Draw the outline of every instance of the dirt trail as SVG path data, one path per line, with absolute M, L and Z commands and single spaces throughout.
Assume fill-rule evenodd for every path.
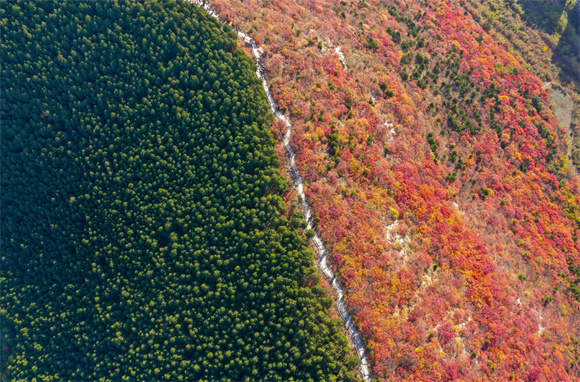
M 262 50 L 250 36 L 241 31 L 236 30 L 238 36 L 242 38 L 251 49 L 257 65 L 257 76 L 261 81 L 267 96 L 268 102 L 275 116 L 285 124 L 286 128 L 286 132 L 283 141 L 288 157 L 289 165 L 295 187 L 304 213 L 304 217 L 307 223 L 307 229 L 313 229 L 312 222 L 312 211 L 306 199 L 303 180 L 297 167 L 295 152 L 290 143 L 292 134 L 292 125 L 289 119 L 279 109 L 276 102 L 273 97 L 266 79 L 262 57 Z M 312 238 L 312 242 L 318 253 L 318 266 L 322 273 L 329 279 L 337 297 L 336 300 L 338 311 L 351 338 L 356 348 L 358 356 L 360 360 L 360 371 L 365 382 L 370 382 L 370 371 L 364 345 L 359 331 L 352 317 L 347 311 L 345 301 L 345 292 L 332 270 L 328 265 L 327 260 L 327 250 L 319 234 L 315 232 Z M 202 1 L 194 0 L 188 0 L 200 6 L 219 21 L 224 23 L 210 5 Z

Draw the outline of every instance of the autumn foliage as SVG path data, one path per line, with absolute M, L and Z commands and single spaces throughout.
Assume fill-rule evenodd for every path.
M 351 1 L 318 0 L 229 1 L 218 0 L 211 3 L 222 17 L 251 35 L 264 48 L 267 73 L 276 101 L 295 123 L 293 143 L 317 221 L 317 228 L 331 252 L 334 266 L 348 290 L 348 306 L 365 338 L 377 379 L 452 380 L 573 380 L 578 377 L 579 304 L 578 299 L 578 179 L 567 166 L 565 132 L 557 123 L 541 79 L 527 69 L 521 57 L 507 44 L 498 44 L 457 1 Z M 274 133 L 282 134 L 283 126 L 274 125 Z

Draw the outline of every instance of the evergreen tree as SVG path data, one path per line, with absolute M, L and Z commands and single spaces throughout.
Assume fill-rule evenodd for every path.
M 0 96 L 2 184 L 0 318 L 3 331 L 3 370 L 13 380 L 273 380 L 347 380 L 355 379 L 340 321 L 329 317 L 327 298 L 311 287 L 313 256 L 297 226 L 284 216 L 285 204 L 279 194 L 288 187 L 279 170 L 270 128 L 272 117 L 252 60 L 237 48 L 236 35 L 193 5 L 185 2 L 71 1 L 44 0 L 0 2 L 1 57 Z

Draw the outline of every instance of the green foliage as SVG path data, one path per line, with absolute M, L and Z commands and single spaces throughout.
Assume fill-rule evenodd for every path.
M 339 161 L 340 159 L 340 146 L 338 133 L 334 125 L 332 128 L 330 135 L 329 133 L 329 137 L 328 150 L 330 155 L 335 161 Z
M 279 193 L 287 187 L 280 174 L 269 127 L 272 119 L 253 61 L 236 48 L 236 35 L 191 4 L 180 2 L 45 1 L 2 2 L 0 7 L 1 49 L 0 99 L 2 186 L 0 327 L 5 329 L 3 365 L 9 378 L 16 380 L 218 380 L 353 380 L 353 363 L 338 321 L 328 318 L 328 300 L 305 282 L 314 260 L 299 230 L 283 214 L 285 204 Z
M 492 192 L 491 189 L 484 187 L 483 186 L 480 190 L 480 197 L 485 200 L 486 199 L 490 196 Z
M 388 26 L 387 31 L 391 36 L 394 42 L 398 44 L 401 42 L 401 35 L 400 31 L 394 30 Z
M 574 259 L 571 257 L 569 257 L 568 262 L 568 266 L 570 273 L 570 275 L 565 274 L 564 276 L 568 283 L 568 287 L 573 297 L 578 301 L 580 301 L 580 265 L 574 265 Z
M 447 125 L 451 130 L 456 131 L 460 131 L 462 130 L 460 126 L 458 124 L 455 118 L 451 115 L 449 115 L 447 121 Z
M 401 65 L 405 65 L 411 62 L 412 58 L 413 58 L 413 54 L 410 52 L 408 53 L 403 54 L 400 61 Z
M 367 48 L 372 50 L 376 50 L 379 48 L 378 44 L 375 39 L 371 36 L 367 36 L 367 42 L 366 46 Z
M 394 96 L 394 92 L 393 91 L 389 89 L 388 84 L 384 82 L 380 82 L 379 85 L 380 88 L 386 98 L 390 98 Z
M 453 163 L 455 163 L 457 159 L 458 155 L 458 152 L 455 150 L 454 150 L 450 152 L 449 157 L 449 161 Z
M 435 158 L 437 159 L 438 157 L 438 151 L 439 143 L 434 137 L 433 133 L 429 132 L 427 136 L 427 141 L 429 145 L 431 150 L 433 153 Z

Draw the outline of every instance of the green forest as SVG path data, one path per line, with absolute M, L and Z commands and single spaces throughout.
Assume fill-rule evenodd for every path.
M 298 215 L 287 219 L 282 194 L 290 186 L 281 174 L 270 127 L 273 119 L 252 59 L 237 47 L 236 33 L 221 25 L 196 6 L 185 2 L 73 1 L 0 1 L 1 223 L 0 322 L 3 378 L 9 380 L 208 380 L 317 380 L 355 380 L 357 359 L 350 351 L 339 320 L 329 315 L 331 299 L 324 294 Z

